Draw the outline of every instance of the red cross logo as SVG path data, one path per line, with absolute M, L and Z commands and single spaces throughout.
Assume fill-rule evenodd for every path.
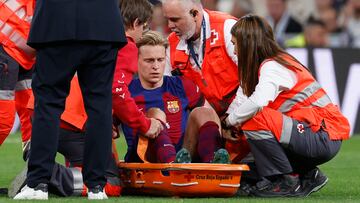
M 298 132 L 302 134 L 303 132 L 304 134 L 304 125 L 300 123 L 298 124 L 297 125 Z
M 193 174 L 192 176 L 190 172 L 186 175 L 184 175 L 184 178 L 188 180 L 186 181 L 192 181 L 190 180 L 195 178 L 195 177 Z
M 210 39 L 211 37 L 210 45 L 214 45 L 219 38 L 219 36 L 218 32 L 214 31 L 216 30 L 211 30 L 211 34 Z

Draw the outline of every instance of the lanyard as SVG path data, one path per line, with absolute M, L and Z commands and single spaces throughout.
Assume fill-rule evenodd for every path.
M 195 52 L 193 42 L 192 40 L 187 40 L 188 48 L 190 55 L 193 59 L 200 70 L 201 68 L 201 67 Z M 206 43 L 206 30 L 205 19 L 203 18 L 201 26 L 202 28 L 203 35 L 202 50 L 202 57 L 204 58 Z

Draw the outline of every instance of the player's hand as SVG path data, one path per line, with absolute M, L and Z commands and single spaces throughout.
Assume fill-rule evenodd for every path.
M 152 118 L 150 118 L 151 123 L 150 126 L 149 130 L 144 134 L 145 137 L 152 138 L 152 139 L 157 137 L 159 134 L 164 128 L 162 124 L 159 120 Z
M 240 140 L 242 135 L 240 133 L 239 134 L 235 128 L 232 128 L 228 129 L 222 129 L 222 137 L 226 139 L 227 140 L 234 141 L 238 141 Z
M 233 141 L 237 141 L 240 140 L 240 137 L 238 136 L 237 129 L 236 127 L 230 126 L 227 125 L 226 120 L 229 115 L 229 114 L 225 113 L 221 118 L 220 116 L 222 132 L 222 137 L 226 139 L 227 140 Z

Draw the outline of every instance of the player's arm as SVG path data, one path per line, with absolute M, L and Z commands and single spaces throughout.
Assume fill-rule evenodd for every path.
M 115 70 L 113 84 L 112 89 L 113 111 L 114 116 L 122 122 L 132 128 L 140 131 L 140 133 L 145 134 L 149 130 L 151 122 L 150 119 L 145 116 L 143 112 L 139 110 L 137 106 L 128 89 L 128 85 L 133 77 L 132 67 L 134 64 L 133 60 L 128 60 L 128 58 L 136 60 L 137 58 L 137 51 L 131 50 L 123 50 L 118 53 L 118 58 Z M 122 48 L 125 49 L 126 47 Z
M 204 106 L 205 104 L 205 98 L 204 96 L 199 89 L 197 85 L 190 80 L 184 77 L 180 77 L 186 96 L 189 102 L 189 108 L 190 110 L 195 108 L 196 107 Z
M 271 102 L 275 100 L 278 95 L 283 91 L 292 89 L 296 83 L 297 79 L 295 73 L 275 61 L 269 61 L 264 63 L 260 71 L 259 81 L 255 88 L 254 92 L 248 97 L 242 94 L 242 89 L 239 88 L 234 102 L 240 101 L 238 105 L 233 106 L 233 102 L 229 107 L 233 107 L 232 111 L 228 110 L 227 112 L 229 115 L 225 120 L 228 126 L 233 126 L 240 125 L 255 115 L 259 111 L 266 106 Z M 241 94 L 243 95 L 241 99 Z

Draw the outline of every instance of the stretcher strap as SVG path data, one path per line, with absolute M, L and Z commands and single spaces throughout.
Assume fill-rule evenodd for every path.
M 146 158 L 146 153 L 148 146 L 148 142 L 149 142 L 148 138 L 147 138 L 143 136 L 139 136 L 138 144 L 137 149 L 137 153 L 140 159 L 145 163 L 149 163 L 149 162 Z

